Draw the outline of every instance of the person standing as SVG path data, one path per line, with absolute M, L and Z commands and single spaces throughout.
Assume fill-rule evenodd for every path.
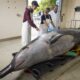
M 40 32 L 40 36 L 41 35 L 48 32 L 48 28 L 51 26 L 53 29 L 55 27 L 52 21 L 51 16 L 47 13 L 49 12 L 47 8 L 45 11 L 44 9 L 44 12 L 42 16 L 41 17 Z
M 31 39 L 31 35 L 30 37 L 31 33 L 32 32 L 29 32 L 31 28 L 32 27 L 36 29 L 38 32 L 39 30 L 39 29 L 34 23 L 32 19 L 32 16 L 31 16 L 35 9 L 39 6 L 37 2 L 38 1 L 32 1 L 32 7 L 28 8 L 28 6 L 25 10 L 23 19 L 22 28 L 22 35 L 21 33 L 22 37 L 22 45 L 23 47 L 27 45 L 30 41 Z
M 53 22 L 56 28 L 57 30 L 59 26 L 58 27 L 57 20 L 57 16 L 58 18 L 57 14 L 58 10 L 58 5 L 54 5 L 56 6 L 52 7 L 52 9 L 49 13 L 51 16 Z

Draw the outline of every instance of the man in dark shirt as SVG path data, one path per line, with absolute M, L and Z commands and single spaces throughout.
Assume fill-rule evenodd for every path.
M 32 27 L 36 29 L 38 32 L 39 30 L 39 29 L 34 23 L 32 19 L 31 15 L 35 9 L 39 6 L 37 2 L 38 1 L 32 1 L 32 7 L 30 8 L 26 8 L 24 14 L 23 20 L 22 31 L 22 46 L 26 46 L 30 41 L 31 37 L 30 35 L 31 33 L 27 30 L 30 30 L 30 27 Z

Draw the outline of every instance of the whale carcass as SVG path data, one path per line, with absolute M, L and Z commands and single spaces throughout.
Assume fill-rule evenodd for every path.
M 14 57 L 13 58 L 11 61 L 11 63 L 6 67 L 2 70 L 0 72 L 0 78 L 2 78 L 8 74 L 14 71 L 17 71 L 22 69 L 26 69 L 33 65 L 38 63 L 41 62 L 52 59 L 53 58 L 56 56 L 60 55 L 65 53 L 74 47 L 75 45 L 80 43 L 80 36 L 79 38 L 80 31 L 72 30 L 60 30 L 57 32 L 51 32 L 41 35 L 43 36 L 38 37 L 34 40 L 32 41 L 27 45 L 21 49 L 20 50 L 20 51 L 13 54 Z

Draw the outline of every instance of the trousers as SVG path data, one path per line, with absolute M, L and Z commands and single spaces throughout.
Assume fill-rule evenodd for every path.
M 25 22 L 24 23 L 23 21 L 22 26 L 21 39 L 22 47 L 26 46 L 31 40 L 31 28 L 28 22 L 28 21 Z

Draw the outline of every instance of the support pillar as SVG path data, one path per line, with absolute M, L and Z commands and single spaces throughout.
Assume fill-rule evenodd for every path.
M 31 40 L 31 28 L 30 26 L 27 30 L 27 42 L 28 44 Z M 30 1 L 26 0 L 26 6 L 28 6 L 28 2 Z
M 57 25 L 60 29 L 61 17 L 61 10 L 62 4 L 62 0 L 56 0 L 56 4 L 58 5 L 58 9 L 57 18 L 57 24 L 59 25 Z

